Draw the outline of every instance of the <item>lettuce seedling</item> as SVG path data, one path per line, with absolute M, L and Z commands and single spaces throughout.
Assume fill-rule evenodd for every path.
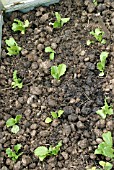
M 57 12 L 55 12 L 56 20 L 54 23 L 49 23 L 54 26 L 52 27 L 55 28 L 60 28 L 71 19 L 69 18 L 61 18 L 61 15 Z
M 17 19 L 14 19 L 14 23 L 12 25 L 12 29 L 14 32 L 19 31 L 21 31 L 21 34 L 25 34 L 26 29 L 29 25 L 29 21 L 27 20 L 24 22 L 21 21 Z
M 105 51 L 101 53 L 100 56 L 100 62 L 97 63 L 97 68 L 100 72 L 99 76 L 103 76 L 104 74 L 105 67 L 106 61 L 107 58 L 109 53 Z
M 105 119 L 107 115 L 112 115 L 113 114 L 113 110 L 111 106 L 109 106 L 106 100 L 106 99 L 105 97 L 104 106 L 100 108 L 103 108 L 95 112 L 98 114 L 104 119 Z
M 15 38 L 9 38 L 9 40 L 5 40 L 6 44 L 10 47 L 7 47 L 8 53 L 6 53 L 10 56 L 14 55 L 18 55 L 21 50 L 21 47 L 19 47 L 15 40 L 13 39 Z
M 111 170 L 113 166 L 112 164 L 108 162 L 100 161 L 99 163 L 103 168 L 103 170 Z
M 62 147 L 62 142 L 61 141 L 54 147 L 50 146 L 49 149 L 47 147 L 43 146 L 37 147 L 34 151 L 35 156 L 38 156 L 40 160 L 41 161 L 42 161 L 48 156 L 50 156 L 57 155 L 60 150 L 61 145 Z
M 50 53 L 49 58 L 50 56 L 50 60 L 54 60 L 54 55 L 56 52 L 50 47 L 46 47 L 45 50 L 46 53 Z
M 14 146 L 14 151 L 11 150 L 13 149 L 8 148 L 6 149 L 6 153 L 10 159 L 11 158 L 15 163 L 16 161 L 23 153 L 21 152 L 19 153 L 20 148 L 21 150 L 22 145 L 20 144 L 18 144 Z
M 112 158 L 114 158 L 114 149 L 112 148 L 113 146 L 113 142 L 111 134 L 111 132 L 109 131 L 105 133 L 103 133 L 102 137 L 104 141 L 105 142 L 103 142 L 99 144 L 97 149 L 96 149 L 94 153 L 96 154 L 100 154 L 107 157 Z
M 93 0 L 94 5 L 97 6 L 98 4 L 97 0 Z
M 102 166 L 103 169 L 99 168 L 101 169 L 95 168 L 97 167 L 93 167 L 90 169 L 86 169 L 89 170 L 111 170 L 113 166 L 111 163 L 102 161 L 99 161 L 99 165 Z
M 20 78 L 17 77 L 17 71 L 16 69 L 13 73 L 13 77 L 12 88 L 19 87 L 17 88 L 22 88 L 23 84 Z
M 51 69 L 51 74 L 55 79 L 59 80 L 61 76 L 65 74 L 66 70 L 66 65 L 64 64 L 60 64 L 57 66 L 52 66 Z
M 89 45 L 94 44 L 94 41 L 90 40 L 87 40 L 86 44 L 89 46 Z
M 53 121 L 53 119 L 57 119 L 60 118 L 63 113 L 64 113 L 64 110 L 59 110 L 57 113 L 56 112 L 51 112 L 51 116 L 52 116 L 52 118 L 48 117 L 45 119 L 45 123 L 51 123 Z M 54 118 L 52 119 L 52 118 Z
M 106 44 L 106 40 L 104 39 L 103 38 L 104 32 L 102 31 L 98 28 L 96 28 L 95 31 L 91 31 L 90 34 L 93 35 L 96 40 L 103 44 Z
M 15 124 L 18 124 L 20 120 L 22 117 L 22 115 L 17 115 L 14 120 L 14 118 L 9 118 L 6 123 L 7 128 L 8 127 L 12 127 L 11 130 L 11 132 L 16 134 L 19 130 L 19 126 Z

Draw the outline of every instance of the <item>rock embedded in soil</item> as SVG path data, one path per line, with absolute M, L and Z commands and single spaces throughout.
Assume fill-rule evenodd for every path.
M 17 162 L 16 162 L 13 168 L 13 170 L 21 170 L 21 162 L 19 161 Z
M 85 139 L 81 140 L 78 142 L 78 146 L 82 149 L 84 149 L 88 147 L 88 141 L 85 137 Z
M 36 86 L 31 86 L 30 89 L 30 93 L 34 95 L 41 95 L 42 93 L 41 88 Z
M 24 166 L 26 166 L 32 162 L 32 158 L 31 160 L 30 156 L 23 155 L 22 158 L 23 167 Z
M 63 135 L 69 136 L 71 133 L 71 129 L 70 125 L 64 124 L 63 125 Z

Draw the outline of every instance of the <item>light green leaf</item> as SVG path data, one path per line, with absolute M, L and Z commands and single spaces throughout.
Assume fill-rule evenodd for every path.
M 54 53 L 50 53 L 50 60 L 54 60 Z
M 20 150 L 22 146 L 21 144 L 18 144 L 14 146 L 14 149 L 17 154 L 19 150 Z
M 110 158 L 114 158 L 114 148 L 113 150 L 110 146 L 106 146 L 108 147 L 105 147 L 103 151 L 103 155 L 109 157 Z
M 111 132 L 109 131 L 105 133 L 104 132 L 102 136 L 104 141 L 105 141 L 105 143 L 111 147 L 112 147 L 113 143 L 112 144 L 112 139 Z
M 19 130 L 19 126 L 18 125 L 15 125 L 11 128 L 11 132 L 16 134 Z
M 6 154 L 9 155 L 7 156 L 11 158 L 12 156 L 12 150 L 9 148 L 7 148 L 6 150 Z
M 55 15 L 58 22 L 60 23 L 61 19 L 61 17 L 59 13 L 57 12 L 55 12 Z
M 58 117 L 62 117 L 61 116 L 64 112 L 64 110 L 59 110 L 58 113 Z
M 59 79 L 58 74 L 58 67 L 56 66 L 52 66 L 51 69 L 51 74 L 55 79 Z
M 104 169 L 105 170 L 111 170 L 113 166 L 112 164 L 108 162 L 100 161 L 99 163 Z
M 61 26 L 62 26 L 70 20 L 70 18 L 61 18 Z
M 22 117 L 22 115 L 17 115 L 15 118 L 15 122 L 18 123 L 19 123 L 19 122 Z
M 106 114 L 102 111 L 104 110 L 99 110 L 95 112 L 98 114 L 104 119 L 106 118 Z
M 64 64 L 59 64 L 58 67 L 58 73 L 59 77 L 60 77 L 65 74 L 66 70 L 66 65 Z
M 56 112 L 51 112 L 52 117 L 55 119 L 59 118 L 58 117 Z
M 48 147 L 43 146 L 41 146 L 39 147 L 34 150 L 34 154 L 39 157 L 40 160 L 43 161 L 43 159 L 47 156 L 49 152 L 47 148 Z
M 6 125 L 7 127 L 11 127 L 11 126 L 15 125 L 15 119 L 11 118 L 7 120 Z
M 45 120 L 45 123 L 51 123 L 52 121 L 53 120 L 49 117 L 48 116 Z
M 46 47 L 45 50 L 46 53 L 50 52 L 51 53 L 55 53 L 55 51 L 50 47 Z

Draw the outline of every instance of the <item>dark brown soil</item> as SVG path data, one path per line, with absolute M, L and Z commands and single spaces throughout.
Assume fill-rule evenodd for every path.
M 47 7 L 39 7 L 26 14 L 18 12 L 14 12 L 9 16 L 4 17 L 2 49 L 2 57 L 0 69 L 0 152 L 0 169 L 4 170 L 81 170 L 86 169 L 87 166 L 98 166 L 99 160 L 109 160 L 102 156 L 94 155 L 94 152 L 101 140 L 102 133 L 108 130 L 112 131 L 112 135 L 114 138 L 114 119 L 113 115 L 106 118 L 106 120 L 102 120 L 96 113 L 97 110 L 104 105 L 104 97 L 107 96 L 110 104 L 114 105 L 114 4 L 113 0 L 98 0 L 98 5 L 96 8 L 91 0 L 64 0 L 58 4 Z M 47 146 L 51 145 L 54 146 L 62 139 L 63 144 L 58 155 L 53 157 L 49 157 L 42 162 L 41 163 L 37 157 L 35 157 L 33 152 L 37 147 L 42 145 Z M 99 26 L 105 33 L 105 37 L 107 40 L 106 46 L 96 42 L 92 46 L 87 46 L 86 41 L 91 38 L 89 32 Z M 17 56 L 9 57 L 6 49 L 5 40 L 12 36 L 22 48 L 21 54 Z M 24 36 L 19 33 L 15 33 L 11 30 L 11 26 L 15 18 L 22 20 L 28 19 L 30 22 L 30 26 L 27 30 Z M 50 75 L 50 66 L 59 64 L 61 63 L 66 64 L 67 68 L 66 74 L 62 76 L 59 83 Z M 15 164 L 6 154 L 5 151 L 8 147 L 12 148 L 16 143 L 21 143 L 23 155 L 22 155 Z M 103 78 L 99 78 L 99 72 L 96 67 L 101 52 L 106 50 L 110 53 L 106 64 L 105 75 Z M 5 124 L 8 118 L 16 116 L 18 114 L 22 114 L 22 118 L 19 124 L 20 130 L 16 135 L 12 134 L 9 127 L 8 129 Z M 60 13 L 62 17 L 70 17 L 70 21 L 61 28 L 59 29 L 53 29 L 48 23 L 55 21 L 55 14 L 56 10 Z M 57 123 L 55 120 L 52 124 L 48 125 L 45 122 L 45 118 L 50 115 L 50 111 L 55 111 L 63 108 L 64 113 Z M 12 89 L 11 85 L 12 81 L 12 75 L 14 70 L 17 70 L 19 76 L 23 81 L 23 89 Z M 54 61 L 49 61 L 49 55 L 43 51 L 47 46 L 51 46 L 56 52 Z

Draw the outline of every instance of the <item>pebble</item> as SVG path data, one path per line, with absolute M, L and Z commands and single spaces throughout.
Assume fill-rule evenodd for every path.
M 38 43 L 37 48 L 40 52 L 44 49 L 44 45 L 43 44 L 39 44 Z
M 96 140 L 97 144 L 99 144 L 103 141 L 102 140 L 101 138 L 97 138 Z
M 36 134 L 36 130 L 32 130 L 31 133 L 30 133 L 33 138 Z
M 80 121 L 78 121 L 77 124 L 77 128 L 82 129 L 86 128 L 85 127 L 84 124 Z
M 5 166 L 4 166 L 0 169 L 3 170 L 7 170 L 9 169 Z
M 47 22 L 45 21 L 48 20 L 48 15 L 50 14 L 47 13 L 43 15 L 42 16 L 40 19 L 41 22 L 43 23 Z
M 35 70 L 38 68 L 38 63 L 37 62 L 33 62 L 31 66 L 32 69 Z
M 45 131 L 40 131 L 40 136 L 45 137 L 49 135 L 51 133 L 47 130 L 43 130 Z
M 52 33 L 53 31 L 53 30 L 50 26 L 46 26 L 45 29 L 48 33 Z
M 35 86 L 30 86 L 30 93 L 34 95 L 41 95 L 42 93 L 41 89 L 39 87 Z
M 78 143 L 78 146 L 82 149 L 84 149 L 88 147 L 88 140 L 86 139 L 82 139 L 84 140 L 80 140 Z
M 111 22 L 114 26 L 114 18 L 113 19 L 112 17 Z
M 26 166 L 32 162 L 31 158 L 29 156 L 23 155 L 22 158 L 22 162 L 24 166 Z
M 65 124 L 63 126 L 63 135 L 66 135 L 68 137 L 71 133 L 71 127 L 69 125 Z
M 52 43 L 51 46 L 54 51 L 57 47 L 57 44 L 56 43 Z
M 54 127 L 57 127 L 60 123 L 61 122 L 57 119 L 54 119 L 51 125 Z
M 49 97 L 48 101 L 48 105 L 52 107 L 58 106 L 57 105 L 57 104 L 55 100 L 54 99 L 50 99 Z
M 90 155 L 91 160 L 92 159 L 96 159 L 96 155 L 92 153 Z
M 62 152 L 61 154 L 66 161 L 68 158 L 68 153 L 66 152 Z
M 21 162 L 19 161 L 15 163 L 13 169 L 14 170 L 20 170 L 21 166 Z
M 37 129 L 38 125 L 39 124 L 35 124 L 35 123 L 31 125 L 30 128 L 30 129 L 35 130 Z
M 78 116 L 75 114 L 71 114 L 73 115 L 68 115 L 68 120 L 72 122 L 75 122 L 76 121 Z

